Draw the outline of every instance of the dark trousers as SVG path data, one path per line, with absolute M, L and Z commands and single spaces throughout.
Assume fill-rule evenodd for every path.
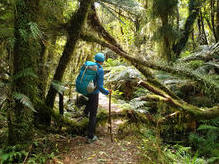
M 96 127 L 96 118 L 97 110 L 98 106 L 99 94 L 92 94 L 88 95 L 88 102 L 85 108 L 84 113 L 87 115 L 89 112 L 89 116 L 88 131 L 88 138 L 93 138 L 94 136 L 95 131 Z

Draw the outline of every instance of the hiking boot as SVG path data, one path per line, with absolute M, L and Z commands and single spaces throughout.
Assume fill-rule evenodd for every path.
M 98 140 L 98 138 L 99 137 L 95 136 L 92 138 L 88 138 L 87 143 L 91 144 L 92 143 Z

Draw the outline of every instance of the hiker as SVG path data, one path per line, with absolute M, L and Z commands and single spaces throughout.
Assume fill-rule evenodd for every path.
M 103 87 L 104 79 L 104 71 L 102 66 L 104 62 L 105 58 L 105 57 L 103 53 L 97 53 L 94 58 L 98 67 L 97 72 L 96 78 L 94 79 L 94 83 L 96 87 L 96 90 L 90 94 L 87 95 L 88 99 L 84 112 L 84 116 L 88 117 L 89 115 L 88 133 L 88 142 L 90 143 L 98 139 L 97 136 L 93 135 L 95 134 L 96 122 L 96 117 L 98 105 L 99 92 L 104 93 L 102 94 L 107 95 L 113 91 L 109 90 L 108 90 Z

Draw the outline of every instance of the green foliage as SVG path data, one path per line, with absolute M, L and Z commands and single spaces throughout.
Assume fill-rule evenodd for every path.
M 178 0 L 164 0 L 166 1 L 160 0 L 153 0 L 153 10 L 152 15 L 156 17 L 163 16 L 168 15 L 166 16 L 171 15 L 169 16 L 176 14 L 176 9 L 178 2 Z
M 23 69 L 23 70 L 19 72 L 15 75 L 13 77 L 14 80 L 19 80 L 17 79 L 28 77 L 35 78 L 35 79 L 39 77 L 34 73 L 33 68 L 27 68 Z
M 144 9 L 141 6 L 141 4 L 134 0 L 101 0 L 104 2 L 114 5 L 118 8 L 120 8 L 128 12 L 131 12 L 133 14 L 140 14 L 140 10 Z
M 192 69 L 194 70 L 198 68 L 204 64 L 204 62 L 202 61 L 191 61 L 188 66 Z
M 142 101 L 137 99 L 132 99 L 130 103 L 130 104 L 133 108 L 137 110 L 138 109 L 140 108 L 141 110 L 144 106 L 145 108 L 145 105 L 148 103 L 146 101 Z
M 32 156 L 28 159 L 27 164 L 41 164 L 46 163 L 49 159 L 53 159 L 55 156 L 54 152 L 53 152 L 49 154 L 45 153 L 42 153 L 32 154 Z
M 125 64 L 120 60 L 122 59 L 116 59 L 108 58 L 106 62 L 104 63 L 104 67 L 113 67 L 123 65 Z
M 219 129 L 218 124 L 219 126 L 219 120 L 217 119 L 216 119 L 209 121 L 205 122 L 205 124 L 201 124 L 198 129 L 198 133 L 191 133 L 189 137 L 190 142 L 197 150 L 201 156 L 207 156 L 211 162 L 213 162 L 219 159 L 219 141 L 218 143 L 219 135 Z
M 33 112 L 37 112 L 36 111 L 30 99 L 30 98 L 25 95 L 21 93 L 14 92 L 12 95 L 14 99 L 19 101 L 25 106 L 32 110 Z
M 163 26 L 162 26 L 158 28 L 156 32 L 154 34 L 152 38 L 152 40 L 159 41 L 161 41 L 164 36 L 169 36 L 167 37 L 171 40 L 169 41 L 177 40 L 175 39 L 179 38 L 180 34 L 178 30 L 177 32 L 177 29 L 174 28 L 173 25 L 168 24 Z
M 57 92 L 61 94 L 63 94 L 66 89 L 65 85 L 62 83 L 58 81 L 52 81 L 52 85 Z
M 119 81 L 124 82 L 126 81 L 124 80 L 129 80 L 134 79 L 140 77 L 140 73 L 135 69 L 131 67 L 128 67 L 123 65 L 119 65 L 119 66 L 112 67 L 110 71 L 111 72 L 104 77 L 106 77 L 108 82 L 114 82 L 118 83 Z
M 165 149 L 164 148 L 164 153 L 165 155 L 171 163 L 175 164 L 180 163 L 198 164 L 204 164 L 207 162 L 204 159 L 200 158 L 198 158 L 198 153 L 196 153 L 193 157 L 192 154 L 191 147 L 186 147 L 179 145 L 175 145 L 168 147 Z
M 29 22 L 28 25 L 30 26 L 30 30 L 34 39 L 40 38 L 41 40 L 43 36 L 42 33 L 39 28 L 37 24 L 38 23 L 33 22 Z
M 18 163 L 23 162 L 24 159 L 27 154 L 27 152 L 23 150 L 21 150 L 21 145 L 17 145 L 15 146 L 8 146 L 6 149 L 2 150 L 4 149 L 0 149 L 0 162 L 1 164 L 14 163 Z

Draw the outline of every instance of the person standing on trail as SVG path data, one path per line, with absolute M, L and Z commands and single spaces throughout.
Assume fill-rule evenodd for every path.
M 96 90 L 90 94 L 88 94 L 88 101 L 85 108 L 84 112 L 84 116 L 88 117 L 89 114 L 88 132 L 88 143 L 92 143 L 92 142 L 97 140 L 98 139 L 96 135 L 95 137 L 96 122 L 96 118 L 98 106 L 99 96 L 99 92 L 104 93 L 102 94 L 107 95 L 113 91 L 109 90 L 108 90 L 103 87 L 104 81 L 104 71 L 102 66 L 105 60 L 105 57 L 103 53 L 97 53 L 94 58 L 98 67 L 96 78 L 94 81 L 94 82 L 96 86 Z

